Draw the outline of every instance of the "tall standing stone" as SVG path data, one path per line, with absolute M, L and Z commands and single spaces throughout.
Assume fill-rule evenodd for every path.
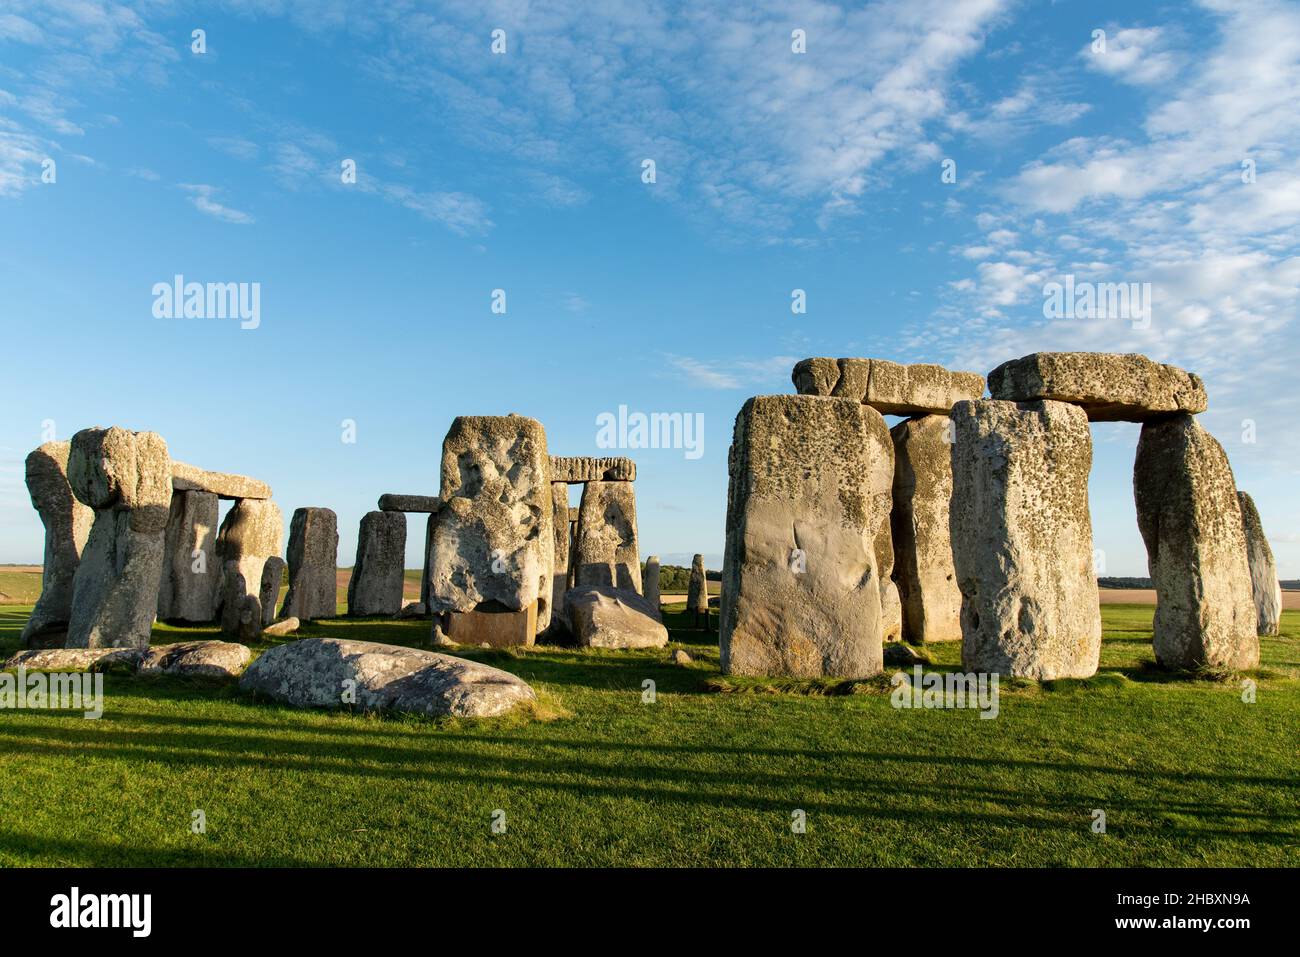
M 1055 401 L 1025 402 L 981 400 L 957 402 L 951 413 L 954 429 L 951 526 L 955 572 L 962 597 L 963 666 L 969 671 L 997 673 L 1041 680 L 1087 677 L 1095 673 L 1099 661 L 1101 630 L 1098 591 L 1092 564 L 1092 539 L 1087 489 L 1091 457 L 1091 438 L 1086 414 L 1079 407 Z
M 222 580 L 221 625 L 223 632 L 246 641 L 257 639 L 264 615 L 261 589 L 264 567 L 270 557 L 279 556 L 283 534 L 283 518 L 279 506 L 269 499 L 239 499 L 228 513 L 219 528 L 216 551 L 221 563 Z
M 641 579 L 634 483 L 626 481 L 591 481 L 585 484 L 579 507 L 578 528 L 574 552 L 576 586 L 611 586 L 640 593 L 642 585 Z
M 1149 568 L 1157 594 L 1153 640 L 1157 662 L 1171 668 L 1251 669 L 1259 664 L 1257 622 L 1241 510 L 1230 465 L 1221 445 L 1187 412 L 1145 422 L 1140 435 L 1134 469 L 1134 488 L 1139 528 L 1147 548 Z
M 553 620 L 564 618 L 564 596 L 568 586 L 570 544 L 568 514 L 569 510 L 569 485 L 563 482 L 551 482 L 552 506 L 553 565 L 551 579 L 551 603 Z M 552 466 L 556 460 L 552 457 Z
M 698 553 L 693 556 L 688 582 L 687 611 L 695 615 L 708 615 L 708 600 L 707 577 L 703 555 Z
M 1251 576 L 1252 594 L 1257 616 L 1257 635 L 1262 636 L 1274 636 L 1278 634 L 1282 607 L 1282 596 L 1274 556 L 1264 533 L 1260 516 L 1251 495 L 1239 490 L 1238 496 L 1243 522 L 1243 530 L 1246 541 L 1248 564 Z
M 550 623 L 554 552 L 551 468 L 544 427 L 537 420 L 517 415 L 500 416 L 463 416 L 455 418 L 443 443 L 440 497 L 444 503 L 435 520 L 429 610 L 435 615 L 434 639 L 476 643 L 475 634 L 481 625 L 485 640 L 527 644 Z M 509 623 L 499 620 L 502 614 L 516 616 Z
M 215 618 L 220 595 L 221 567 L 216 555 L 216 536 L 218 525 L 218 496 L 213 492 L 176 490 L 172 495 L 165 539 L 163 570 L 158 597 L 157 616 L 160 620 L 175 620 L 191 622 L 209 622 Z
M 887 520 L 881 523 L 875 539 L 874 544 L 880 590 L 882 639 L 887 642 L 902 640 L 902 610 L 898 587 L 892 576 L 894 571 L 895 557 L 892 540 L 891 523 Z
M 72 605 L 75 575 L 94 519 L 94 512 L 75 498 L 67 476 L 70 442 L 48 442 L 33 451 L 25 458 L 26 482 L 32 502 L 45 528 L 45 537 L 41 593 L 22 632 L 22 646 L 30 648 L 62 647 L 66 640 Z
M 395 615 L 401 610 L 403 597 L 406 532 L 406 517 L 402 512 L 372 511 L 365 514 L 360 521 L 356 558 L 348 588 L 348 616 Z
M 269 556 L 263 566 L 259 595 L 259 603 L 261 611 L 261 622 L 263 629 L 275 622 L 275 613 L 287 565 L 284 559 L 277 556 Z
M 902 608 L 903 637 L 914 644 L 961 639 L 961 593 L 957 585 L 949 523 L 952 488 L 952 423 L 948 415 L 928 415 L 898 423 L 891 431 L 895 454 L 891 527 L 895 557 L 894 576 Z
M 723 567 L 720 642 L 722 670 L 728 673 L 767 675 L 867 677 L 883 670 L 880 595 L 873 540 L 889 513 L 892 449 L 883 416 L 857 399 L 773 395 L 749 399 L 738 414 L 730 453 L 726 548 Z
M 662 621 L 662 613 L 660 583 L 660 561 L 657 555 L 648 556 L 643 576 L 643 594 L 647 603 L 653 610 L 654 616 L 658 621 Z
M 426 521 L 423 570 L 421 578 L 420 602 L 427 612 L 429 608 L 430 588 L 430 577 L 431 573 L 436 513 L 430 513 Z
M 337 610 L 337 555 L 338 545 L 337 516 L 331 509 L 320 507 L 296 508 L 291 520 L 289 541 L 286 554 L 289 573 L 289 585 L 280 614 L 282 618 L 295 617 L 304 620 L 335 617 Z
M 74 577 L 74 590 L 66 648 L 126 647 L 147 649 L 158 600 L 166 529 L 172 492 L 170 461 L 165 441 L 155 433 L 130 431 L 115 427 L 85 429 L 73 435 L 68 460 L 68 479 L 73 492 L 80 501 L 94 509 L 95 518 Z

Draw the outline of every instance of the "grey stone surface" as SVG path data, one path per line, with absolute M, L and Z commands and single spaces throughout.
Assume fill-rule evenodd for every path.
M 1198 413 L 1205 410 L 1208 402 L 1204 386 L 1199 377 L 1176 367 L 1155 362 L 1143 355 L 1081 352 L 1041 352 L 1001 364 L 988 375 L 989 388 L 993 398 L 1017 401 L 1044 399 L 1063 401 L 1082 406 L 1091 421 L 1143 421 L 1172 412 Z
M 894 575 L 902 610 L 903 638 L 916 644 L 962 639 L 960 617 L 962 598 L 956 580 L 950 531 L 950 504 L 952 493 L 952 423 L 948 415 L 929 415 L 901 422 L 890 431 L 895 450 L 895 465 L 891 527 L 895 556 Z
M 893 578 L 895 555 L 892 540 L 891 524 L 888 519 L 881 522 L 874 541 L 874 548 L 880 592 L 881 616 L 881 629 L 883 641 L 890 642 L 901 640 L 902 634 L 902 610 L 898 587 Z
M 95 511 L 94 521 L 74 577 L 74 591 L 66 646 L 70 648 L 124 647 L 147 648 L 156 611 L 161 578 L 165 533 L 172 493 L 170 463 L 165 441 L 155 433 L 133 432 L 115 427 L 85 429 L 73 435 L 68 460 L 68 477 L 74 496 Z
M 1147 548 L 1149 569 L 1157 595 L 1153 629 L 1153 647 L 1158 663 L 1170 668 L 1252 669 L 1260 662 L 1257 623 L 1242 517 L 1233 474 L 1221 445 L 1188 413 L 1145 422 L 1141 431 L 1134 468 L 1134 488 L 1139 528 Z
M 32 503 L 45 527 L 45 535 L 41 593 L 24 627 L 21 638 L 24 648 L 61 647 L 65 643 L 72 609 L 75 574 L 94 519 L 94 511 L 76 499 L 69 484 L 67 472 L 70 442 L 47 442 L 28 454 L 25 464 L 26 482 Z
M 421 580 L 420 597 L 419 601 L 426 608 L 425 615 L 430 603 L 430 580 L 434 540 L 435 514 L 431 513 L 426 520 L 424 554 L 424 561 Z
M 280 613 L 281 617 L 295 617 L 305 620 L 334 617 L 337 612 L 337 557 L 338 545 L 337 516 L 331 509 L 319 507 L 304 507 L 295 510 L 291 522 L 287 553 L 289 584 Z
M 702 614 L 707 613 L 708 605 L 707 574 L 702 554 L 696 553 L 693 557 L 688 582 L 687 605 L 687 612 Z
M 720 645 L 723 672 L 766 675 L 868 677 L 882 670 L 881 608 L 873 541 L 881 523 L 887 521 L 893 470 L 892 445 L 881 413 L 854 400 L 805 395 L 756 397 L 747 401 L 737 416 L 729 460 L 727 531 L 722 587 Z
M 290 617 L 268 625 L 264 628 L 262 633 L 264 637 L 282 637 L 293 633 L 297 631 L 301 625 L 300 619 L 294 617 Z
M 284 581 L 287 564 L 280 556 L 269 556 L 263 566 L 259 594 L 259 601 L 261 612 L 261 621 L 264 628 L 274 622 L 279 599 L 280 589 Z
M 433 513 L 439 511 L 442 505 L 441 499 L 435 496 L 389 493 L 385 493 L 378 498 L 378 509 L 384 511 L 395 511 L 407 513 Z
M 263 621 L 262 588 L 264 567 L 269 557 L 279 557 L 283 535 L 283 519 L 279 506 L 271 500 L 243 499 L 236 502 L 227 514 L 218 531 L 216 553 L 222 564 L 222 591 L 220 615 L 222 631 L 243 641 L 256 641 Z
M 648 557 L 643 575 L 643 595 L 649 605 L 656 620 L 662 621 L 660 578 L 660 561 L 657 555 L 652 555 Z
M 210 491 L 173 491 L 164 541 L 163 568 L 158 596 L 157 617 L 161 620 L 208 622 L 216 617 L 221 581 L 221 567 L 216 555 L 216 536 L 218 525 L 218 496 Z
M 667 630 L 654 614 L 654 608 L 640 595 L 633 591 L 607 586 L 581 586 L 566 594 L 566 607 L 573 632 L 580 646 L 618 649 L 652 647 L 664 647 L 668 641 Z
M 634 481 L 636 477 L 636 468 L 634 460 L 626 457 L 582 457 L 550 456 L 553 481 L 574 484 L 595 481 Z
M 1257 635 L 1262 636 L 1274 636 L 1278 634 L 1282 604 L 1281 590 L 1274 556 L 1264 532 L 1258 510 L 1250 495 L 1243 491 L 1237 491 L 1243 521 L 1243 530 L 1246 541 L 1248 565 L 1251 577 L 1252 595 L 1257 617 Z
M 634 484 L 626 481 L 589 481 L 584 486 L 579 509 L 579 518 L 573 556 L 576 586 L 607 585 L 640 593 L 642 587 Z
M 57 648 L 24 650 L 12 655 L 3 665 L 3 669 L 15 669 L 21 665 L 28 670 L 68 672 L 99 671 L 122 671 L 134 673 L 146 649 L 101 647 L 97 648 Z
M 265 618 L 260 587 L 252 587 L 241 569 L 240 562 L 232 560 L 222 564 L 221 628 L 223 633 L 244 642 L 254 642 L 260 639 Z
M 348 586 L 348 616 L 395 615 L 401 610 L 403 598 L 406 530 L 406 516 L 399 512 L 370 511 L 360 521 L 356 559 Z
M 428 605 L 432 614 L 474 611 L 481 603 L 496 602 L 508 610 L 521 611 L 536 602 L 537 629 L 545 630 L 551 619 L 553 553 L 551 471 L 544 427 L 534 419 L 511 414 L 507 416 L 463 416 L 455 419 L 443 443 L 440 496 L 445 504 L 435 516 Z
M 210 492 L 225 500 L 257 499 L 269 499 L 272 495 L 271 489 L 266 483 L 242 475 L 213 472 L 173 460 L 171 464 L 171 477 L 173 488 L 178 491 L 205 491 Z
M 234 678 L 242 674 L 250 659 L 250 650 L 245 645 L 217 640 L 199 640 L 156 646 L 147 650 L 140 661 L 137 672 L 140 676 L 153 677 L 164 675 L 215 678 Z
M 1079 407 L 1054 401 L 1023 403 L 983 400 L 954 405 L 953 488 L 950 517 L 955 572 L 962 595 L 963 666 L 967 671 L 995 673 L 1040 680 L 1088 677 L 1095 673 L 1099 660 L 1101 632 L 1098 590 L 1092 562 L 1092 539 L 1087 487 L 1091 458 L 1091 436 L 1086 417 Z
M 569 505 L 569 488 L 567 483 L 553 481 L 551 485 L 553 553 L 551 583 L 552 627 L 567 622 L 564 607 L 564 595 L 568 589 L 570 556 L 570 526 L 568 521 Z
M 884 414 L 905 415 L 946 414 L 956 401 L 979 399 L 984 392 L 984 378 L 977 373 L 954 371 L 932 364 L 905 365 L 882 359 L 854 358 L 812 358 L 803 360 L 794 367 L 792 379 L 799 394 L 832 396 L 858 400 Z
M 505 713 L 520 704 L 535 700 L 535 693 L 523 680 L 502 670 L 452 656 L 391 645 L 313 637 L 281 645 L 262 654 L 246 671 L 240 683 L 241 690 L 299 707 L 335 708 L 350 705 L 366 711 L 406 712 L 434 716 L 489 717 Z M 354 701 L 344 701 L 345 690 L 354 692 Z

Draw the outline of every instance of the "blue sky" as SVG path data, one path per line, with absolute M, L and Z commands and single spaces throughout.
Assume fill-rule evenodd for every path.
M 1138 351 L 1202 374 L 1211 399 L 1202 421 L 1226 447 L 1240 487 L 1255 495 L 1284 577 L 1300 577 L 1295 323 L 1300 292 L 1300 5 L 1266 2 L 1184 4 L 951 2 L 839 4 L 215 3 L 0 2 L 0 304 L 8 362 L 0 383 L 0 562 L 38 562 L 43 535 L 22 481 L 22 460 L 50 423 L 59 439 L 94 423 L 158 431 L 177 459 L 268 480 L 287 518 L 299 505 L 331 506 L 340 516 L 340 564 L 352 564 L 358 520 L 382 492 L 437 493 L 441 439 L 454 415 L 521 412 L 544 422 L 553 454 L 596 454 L 597 415 L 618 410 L 704 414 L 704 454 L 636 449 L 642 553 L 682 562 L 699 550 L 718 568 L 724 536 L 727 449 L 735 414 L 748 395 L 791 392 L 790 366 L 805 355 L 873 356 L 981 371 L 1036 349 Z M 1130 491 L 1136 425 L 1095 425 L 1092 521 L 1108 574 L 1147 573 Z M 1045 319 L 1042 286 L 1072 273 L 1079 281 L 1152 283 L 1150 326 L 1114 319 Z M 179 274 L 192 281 L 260 283 L 261 323 L 153 317 L 153 285 Z M 410 521 L 408 564 L 418 565 L 424 524 Z M 791 313 L 791 290 L 806 290 L 807 313 Z M 492 290 L 506 291 L 506 314 L 491 312 Z M 806 53 L 792 53 L 792 30 L 805 31 Z M 356 183 L 340 181 L 345 159 L 356 161 Z M 205 30 L 206 52 L 192 52 L 193 30 Z M 643 182 L 643 160 L 655 160 L 656 182 Z M 944 160 L 956 162 L 956 182 L 942 182 Z M 342 442 L 344 420 L 356 422 L 356 442 Z M 505 30 L 505 53 L 491 52 L 496 29 Z

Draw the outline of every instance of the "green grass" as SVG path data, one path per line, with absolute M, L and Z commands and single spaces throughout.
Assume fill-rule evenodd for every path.
M 1238 682 L 1176 679 L 1150 669 L 1150 607 L 1103 606 L 1106 637 L 1099 676 L 1084 682 L 1005 682 L 997 720 L 980 720 L 976 711 L 894 710 L 882 681 L 848 689 L 795 682 L 706 690 L 718 681 L 716 636 L 683 630 L 679 605 L 668 615 L 674 643 L 696 658 L 690 666 L 669 665 L 665 651 L 591 652 L 560 648 L 466 654 L 522 675 L 541 692 L 546 720 L 525 714 L 479 722 L 302 712 L 244 700 L 232 686 L 107 675 L 108 701 L 101 721 L 50 712 L 0 712 L 0 865 L 1247 865 L 1300 864 L 1297 746 L 1300 710 L 1300 612 L 1285 612 L 1283 637 L 1264 641 L 1256 704 L 1242 703 Z M 413 644 L 425 639 L 427 621 L 322 621 L 299 633 Z M 13 652 L 27 609 L 0 607 L 0 653 Z M 937 670 L 956 668 L 960 649 L 950 643 L 931 648 Z M 158 643 L 213 632 L 159 626 Z M 807 833 L 795 835 L 788 826 L 795 808 L 807 813 Z M 1090 831 L 1092 808 L 1106 810 L 1107 834 Z M 491 833 L 493 810 L 506 811 L 506 833 Z M 195 808 L 206 813 L 206 834 L 189 829 Z M 643 680 L 657 683 L 656 703 L 642 703 Z

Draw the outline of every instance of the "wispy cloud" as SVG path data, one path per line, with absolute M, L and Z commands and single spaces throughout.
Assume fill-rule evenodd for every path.
M 693 386 L 706 389 L 729 390 L 753 387 L 772 387 L 784 379 L 787 385 L 796 357 L 778 356 L 762 359 L 740 358 L 718 359 L 700 359 L 673 354 L 664 354 L 664 360 L 680 377 Z
M 224 205 L 214 198 L 218 191 L 216 187 L 206 184 L 180 184 L 180 188 L 190 194 L 189 199 L 192 205 L 201 212 L 216 219 L 229 223 L 245 225 L 254 223 L 255 219 L 249 214 Z

